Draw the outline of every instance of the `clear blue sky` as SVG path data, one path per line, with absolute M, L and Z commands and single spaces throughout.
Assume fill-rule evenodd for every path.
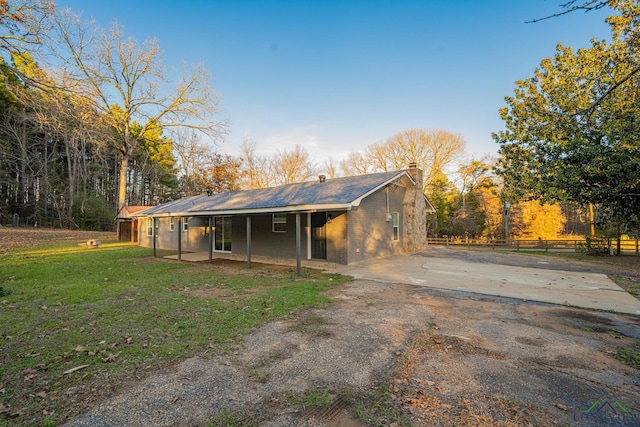
M 609 38 L 609 30 L 603 19 L 609 11 L 581 12 L 533 24 L 524 22 L 558 12 L 564 0 L 554 0 L 346 1 L 321 0 L 305 1 L 183 0 L 57 0 L 58 7 L 69 7 L 104 26 L 118 20 L 126 34 L 140 41 L 157 36 L 168 68 L 180 68 L 182 63 L 203 63 L 213 76 L 212 87 L 221 96 L 222 118 L 227 118 L 231 126 L 220 151 L 235 155 L 244 137 L 255 140 L 259 151 L 278 150 L 301 144 L 320 162 L 331 156 L 339 160 L 351 151 L 363 150 L 369 144 L 382 141 L 395 133 L 409 128 L 446 129 L 463 135 L 467 142 L 467 155 L 477 157 L 498 152 L 490 133 L 503 129 L 497 110 L 504 105 L 504 97 L 513 93 L 516 80 L 531 76 L 542 58 L 552 56 L 558 42 L 575 47 L 587 46 L 592 37 Z

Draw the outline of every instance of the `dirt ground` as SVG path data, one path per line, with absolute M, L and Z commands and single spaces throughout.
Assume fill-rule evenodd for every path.
M 385 284 L 358 279 L 332 291 L 333 305 L 305 312 L 295 319 L 268 324 L 251 334 L 232 355 L 193 358 L 175 367 L 174 371 L 155 375 L 68 424 L 74 426 L 152 425 L 177 426 L 208 425 L 313 426 L 413 425 L 418 426 L 554 426 L 639 425 L 640 397 L 640 371 L 613 358 L 618 348 L 634 344 L 640 337 L 640 318 L 480 295 L 434 290 L 402 284 Z M 325 400 L 314 404 L 310 398 L 319 396 Z
M 191 426 L 228 425 L 353 427 L 371 425 L 460 426 L 638 426 L 640 409 L 640 371 L 612 357 L 623 348 L 637 346 L 640 339 L 640 317 L 407 285 L 356 280 L 330 291 L 333 303 L 319 309 L 308 310 L 291 319 L 267 324 L 248 336 L 232 353 L 222 355 L 202 354 L 140 381 L 70 422 L 68 426 Z M 499 254 L 482 260 L 499 266 L 528 258 L 518 255 Z M 4 245 L 8 235 L 0 229 L 0 239 Z M 587 268 L 575 262 L 570 268 Z M 98 237 L 84 234 L 80 239 Z

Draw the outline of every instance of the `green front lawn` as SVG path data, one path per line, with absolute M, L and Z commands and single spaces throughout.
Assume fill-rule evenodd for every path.
M 87 409 L 97 401 L 150 372 L 197 354 L 231 351 L 245 334 L 266 322 L 287 317 L 304 308 L 324 304 L 330 301 L 321 294 L 333 286 L 344 283 L 345 278 L 305 269 L 299 278 L 293 268 L 254 264 L 250 271 L 244 264 L 226 261 L 224 265 L 181 263 L 152 257 L 152 250 L 112 241 L 103 243 L 97 250 L 67 242 L 17 249 L 0 257 L 0 424 L 17 425 L 55 425 Z

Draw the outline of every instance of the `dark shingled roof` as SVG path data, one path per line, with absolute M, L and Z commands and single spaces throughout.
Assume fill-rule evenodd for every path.
M 188 197 L 159 205 L 141 212 L 145 216 L 189 214 L 217 212 L 250 211 L 273 209 L 277 211 L 290 210 L 303 207 L 310 208 L 315 205 L 329 206 L 333 205 L 346 207 L 363 197 L 391 182 L 403 176 L 410 176 L 404 171 L 389 172 L 330 179 L 323 182 L 316 181 L 285 185 L 269 188 L 213 194 Z

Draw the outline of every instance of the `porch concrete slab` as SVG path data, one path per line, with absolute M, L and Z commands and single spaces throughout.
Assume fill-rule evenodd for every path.
M 280 265 L 296 267 L 296 260 L 288 258 L 278 258 L 252 255 L 252 263 L 265 264 Z M 335 268 L 336 264 L 330 263 L 326 261 L 313 259 L 315 260 L 301 260 L 301 266 L 311 268 L 323 270 L 330 270 Z M 180 260 L 188 262 L 206 262 L 210 259 L 208 252 L 183 252 Z M 212 260 L 221 259 L 236 261 L 246 263 L 248 257 L 244 254 L 238 254 L 215 252 L 212 255 Z M 178 254 L 169 255 L 162 257 L 165 259 L 178 260 Z
M 519 267 L 496 264 L 480 263 L 442 257 L 425 257 L 418 254 L 411 255 L 398 255 L 382 259 L 372 260 L 348 266 L 337 266 L 330 271 L 363 279 L 410 284 L 421 286 L 521 299 L 541 302 L 640 315 L 640 301 L 619 287 L 604 274 L 568 271 L 550 270 L 542 268 Z
M 180 257 L 182 261 L 193 262 L 197 262 L 208 261 L 209 257 L 208 252 L 183 252 Z M 162 257 L 165 259 L 178 260 L 179 258 L 177 253 L 173 255 L 169 255 Z

